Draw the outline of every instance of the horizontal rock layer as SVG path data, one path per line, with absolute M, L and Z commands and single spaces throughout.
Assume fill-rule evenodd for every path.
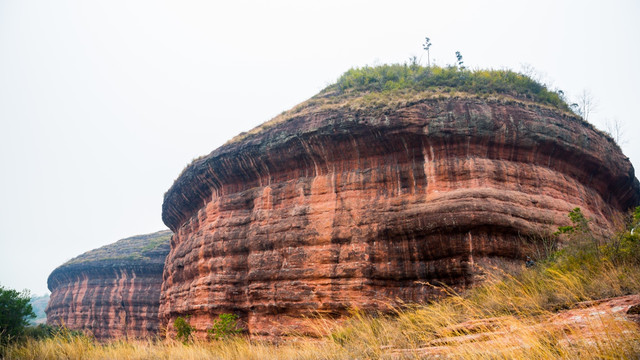
M 518 101 L 493 101 L 471 98 L 421 99 L 390 110 L 354 109 L 348 106 L 311 106 L 285 120 L 239 141 L 231 142 L 189 165 L 165 196 L 162 220 L 175 232 L 165 266 L 160 308 L 161 322 L 170 328 L 174 318 L 187 315 L 199 331 L 205 331 L 220 313 L 237 313 L 250 333 L 257 335 L 275 335 L 294 330 L 306 331 L 301 317 L 316 314 L 342 315 L 349 307 L 381 309 L 398 300 L 419 303 L 435 296 L 438 291 L 425 283 L 464 287 L 473 282 L 480 265 L 523 259 L 531 249 L 533 239 L 568 223 L 567 212 L 580 206 L 596 232 L 604 235 L 612 229 L 612 219 L 640 202 L 639 187 L 632 166 L 614 143 L 577 117 L 552 109 Z
M 158 330 L 158 311 L 164 261 L 168 252 L 171 232 L 167 230 L 160 232 L 128 238 L 81 255 L 55 269 L 49 277 L 48 284 L 51 294 L 47 310 L 47 324 L 64 325 L 70 329 L 90 332 L 97 338 L 140 338 L 155 335 Z

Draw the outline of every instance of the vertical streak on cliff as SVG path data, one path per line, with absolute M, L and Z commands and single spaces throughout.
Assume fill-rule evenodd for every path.
M 312 177 L 317 177 L 320 173 L 319 168 L 316 160 L 315 157 L 310 149 L 309 145 L 302 138 L 298 137 L 295 138 L 300 142 L 300 143 L 302 147 L 305 151 L 307 155 L 312 161 L 314 165 L 314 171 Z
M 469 268 L 471 272 L 474 272 L 474 267 L 473 248 L 473 238 L 471 232 L 469 232 L 468 235 L 468 239 L 469 247 L 468 251 L 469 255 L 468 259 L 469 263 Z

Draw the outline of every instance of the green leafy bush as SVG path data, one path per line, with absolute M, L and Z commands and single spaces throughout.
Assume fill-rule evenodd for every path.
M 186 318 L 178 317 L 174 320 L 174 326 L 176 330 L 176 339 L 183 342 L 185 344 L 191 340 L 192 333 L 195 329 L 188 321 L 189 316 L 184 317 Z
M 207 330 L 210 337 L 216 340 L 218 340 L 232 336 L 237 335 L 242 331 L 239 329 L 237 324 L 238 316 L 234 314 L 227 313 L 219 314 L 218 321 L 217 319 L 211 328 Z
M 605 261 L 620 265 L 624 263 L 631 263 L 640 264 L 640 207 L 636 207 L 627 217 L 624 228 L 602 244 L 599 238 L 594 235 L 589 227 L 590 220 L 585 217 L 579 208 L 573 209 L 568 215 L 573 225 L 559 227 L 558 231 L 554 235 L 558 236 L 561 235 L 568 237 L 569 242 L 579 246 L 568 246 L 556 252 L 551 255 L 551 260 L 556 261 L 558 257 L 564 257 L 565 264 L 573 264 L 577 266 L 588 264 L 597 260 L 598 262 Z
M 5 288 L 0 285 L 0 345 L 6 344 L 18 338 L 23 335 L 25 328 L 29 325 L 29 320 L 36 317 L 30 304 L 30 297 L 28 291 L 19 292 L 15 290 Z
M 617 264 L 628 263 L 640 264 L 640 207 L 636 207 L 633 213 L 628 218 L 627 224 L 624 231 L 614 236 L 612 240 L 603 247 L 603 253 Z
M 584 216 L 579 207 L 575 207 L 568 215 L 573 225 L 559 227 L 558 230 L 555 234 L 557 235 L 562 234 L 572 234 L 577 233 L 580 235 L 587 233 L 589 233 L 589 220 Z

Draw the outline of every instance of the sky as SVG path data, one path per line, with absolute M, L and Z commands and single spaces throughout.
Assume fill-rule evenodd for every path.
M 456 51 L 460 51 L 468 68 L 535 69 L 534 75 L 553 89 L 561 89 L 573 100 L 587 90 L 596 103 L 589 120 L 600 128 L 617 121 L 623 128 L 622 148 L 637 170 L 640 166 L 640 125 L 636 107 L 640 102 L 640 1 L 582 1 L 407 1 L 314 1 L 180 1 L 0 0 L 0 285 L 37 294 L 47 293 L 46 279 L 52 270 L 74 256 L 129 236 L 153 232 L 166 228 L 160 219 L 163 196 L 184 167 L 196 157 L 207 154 L 242 131 L 247 131 L 316 94 L 351 67 L 405 62 L 415 55 L 426 65 L 426 54 L 422 49 L 425 36 L 431 38 L 431 62 L 443 66 L 454 63 Z

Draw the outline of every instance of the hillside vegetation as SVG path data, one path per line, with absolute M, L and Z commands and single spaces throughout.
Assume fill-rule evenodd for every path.
M 636 359 L 640 354 L 640 331 L 637 324 L 607 311 L 601 311 L 575 322 L 575 314 L 561 322 L 563 311 L 591 306 L 598 303 L 589 301 L 618 296 L 640 293 L 640 207 L 627 220 L 615 236 L 605 241 L 595 238 L 589 229 L 589 222 L 577 208 L 570 215 L 573 225 L 562 228 L 552 237 L 538 241 L 541 251 L 535 265 L 510 273 L 497 269 L 485 269 L 489 278 L 481 285 L 460 295 L 444 287 L 440 288 L 447 296 L 430 304 L 410 305 L 397 309 L 392 313 L 365 313 L 355 310 L 350 318 L 342 322 L 326 319 L 317 319 L 317 338 L 293 337 L 276 343 L 252 340 L 239 336 L 226 337 L 222 340 L 162 341 L 158 340 L 99 343 L 88 337 L 61 331 L 52 337 L 40 340 L 30 339 L 3 349 L 6 359 L 403 359 L 429 358 L 437 355 L 446 358 L 463 359 Z M 562 240 L 566 245 L 557 250 L 555 240 Z
M 364 110 L 370 113 L 394 111 L 413 103 L 430 99 L 465 98 L 482 98 L 488 101 L 517 102 L 524 104 L 535 104 L 556 109 L 576 118 L 580 119 L 566 102 L 562 91 L 552 91 L 545 85 L 526 75 L 509 70 L 492 70 L 488 69 L 476 70 L 461 69 L 453 66 L 445 67 L 406 64 L 388 64 L 371 67 L 352 68 L 341 75 L 335 83 L 328 86 L 318 94 L 306 101 L 262 124 L 229 140 L 225 145 L 239 142 L 281 123 L 322 110 L 348 109 L 353 111 Z M 586 126 L 593 127 L 585 122 Z
M 509 70 L 473 70 L 461 69 L 452 66 L 443 68 L 435 66 L 426 67 L 415 64 L 391 64 L 372 67 L 352 68 L 345 73 L 333 84 L 324 89 L 320 94 L 326 94 L 336 91 L 340 93 L 350 91 L 374 91 L 379 92 L 406 89 L 421 91 L 431 90 L 436 91 L 454 91 L 478 94 L 502 94 L 534 101 L 539 103 L 556 107 L 563 110 L 571 110 L 562 97 L 562 93 L 549 90 L 545 85 L 525 75 Z
M 64 267 L 69 265 L 95 262 L 121 260 L 150 260 L 159 253 L 167 253 L 170 245 L 171 231 L 166 230 L 150 234 L 135 236 L 119 240 L 114 243 L 95 249 L 89 251 L 70 260 L 60 267 Z

